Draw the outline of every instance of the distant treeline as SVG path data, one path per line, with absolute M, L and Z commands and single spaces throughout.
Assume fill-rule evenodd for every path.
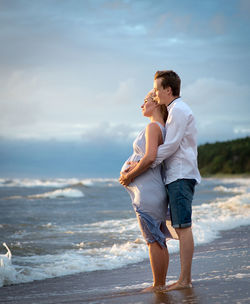
M 198 146 L 198 162 L 199 168 L 201 175 L 206 176 L 216 174 L 250 174 L 250 136 L 245 138 L 235 140 L 222 142 L 218 142 L 211 144 L 206 144 Z

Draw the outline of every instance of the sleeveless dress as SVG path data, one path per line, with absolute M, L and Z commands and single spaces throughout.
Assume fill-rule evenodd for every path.
M 166 220 L 170 219 L 168 208 L 167 196 L 164 183 L 163 184 L 162 165 L 159 165 L 154 168 L 150 168 L 134 179 L 126 188 L 131 198 L 133 207 L 136 213 L 141 232 L 147 243 L 152 243 L 156 241 L 164 248 L 166 248 L 166 239 L 176 238 L 175 231 L 166 225 Z M 138 162 L 145 155 L 146 143 L 145 132 L 146 134 L 146 128 L 140 132 L 133 143 L 133 153 L 124 164 L 121 170 L 122 172 L 128 167 L 127 162 L 132 161 Z M 163 142 L 165 137 L 165 128 L 158 122 L 156 122 L 161 129 Z

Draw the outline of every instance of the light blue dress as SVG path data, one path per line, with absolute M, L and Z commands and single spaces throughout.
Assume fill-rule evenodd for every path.
M 132 181 L 126 189 L 130 195 L 133 207 L 136 213 L 140 228 L 143 236 L 148 244 L 157 241 L 162 247 L 166 248 L 166 239 L 174 238 L 166 225 L 166 220 L 169 219 L 167 196 L 162 174 L 163 170 L 161 165 L 154 168 L 150 168 Z M 138 162 L 145 155 L 146 143 L 145 132 L 146 134 L 146 128 L 140 132 L 133 143 L 133 153 L 124 164 L 121 170 L 122 172 L 128 167 L 127 162 L 132 161 Z M 165 128 L 158 122 L 156 122 L 161 129 L 163 141 L 165 137 Z

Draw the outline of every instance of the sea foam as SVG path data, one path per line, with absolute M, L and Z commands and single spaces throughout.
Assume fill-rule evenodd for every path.
M 21 179 L 14 179 L 0 178 L 0 187 L 28 187 L 26 188 L 33 187 L 42 187 L 61 188 L 69 186 L 83 186 L 87 187 L 107 185 L 110 186 L 118 185 L 118 180 L 114 178 L 89 178 L 85 179 L 71 178 L 65 178 L 43 179 L 31 179 L 27 178 Z
M 53 191 L 40 194 L 33 195 L 29 195 L 28 198 L 33 198 L 31 199 L 40 198 L 47 198 L 49 199 L 61 197 L 69 197 L 73 198 L 84 197 L 84 193 L 81 190 L 69 188 L 64 188 L 66 189 L 60 189 Z

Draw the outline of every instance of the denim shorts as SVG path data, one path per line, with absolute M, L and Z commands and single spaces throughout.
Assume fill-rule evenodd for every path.
M 167 185 L 166 185 L 169 201 L 171 221 L 174 228 L 186 228 L 192 226 L 192 203 L 196 181 L 195 179 L 179 179 Z

